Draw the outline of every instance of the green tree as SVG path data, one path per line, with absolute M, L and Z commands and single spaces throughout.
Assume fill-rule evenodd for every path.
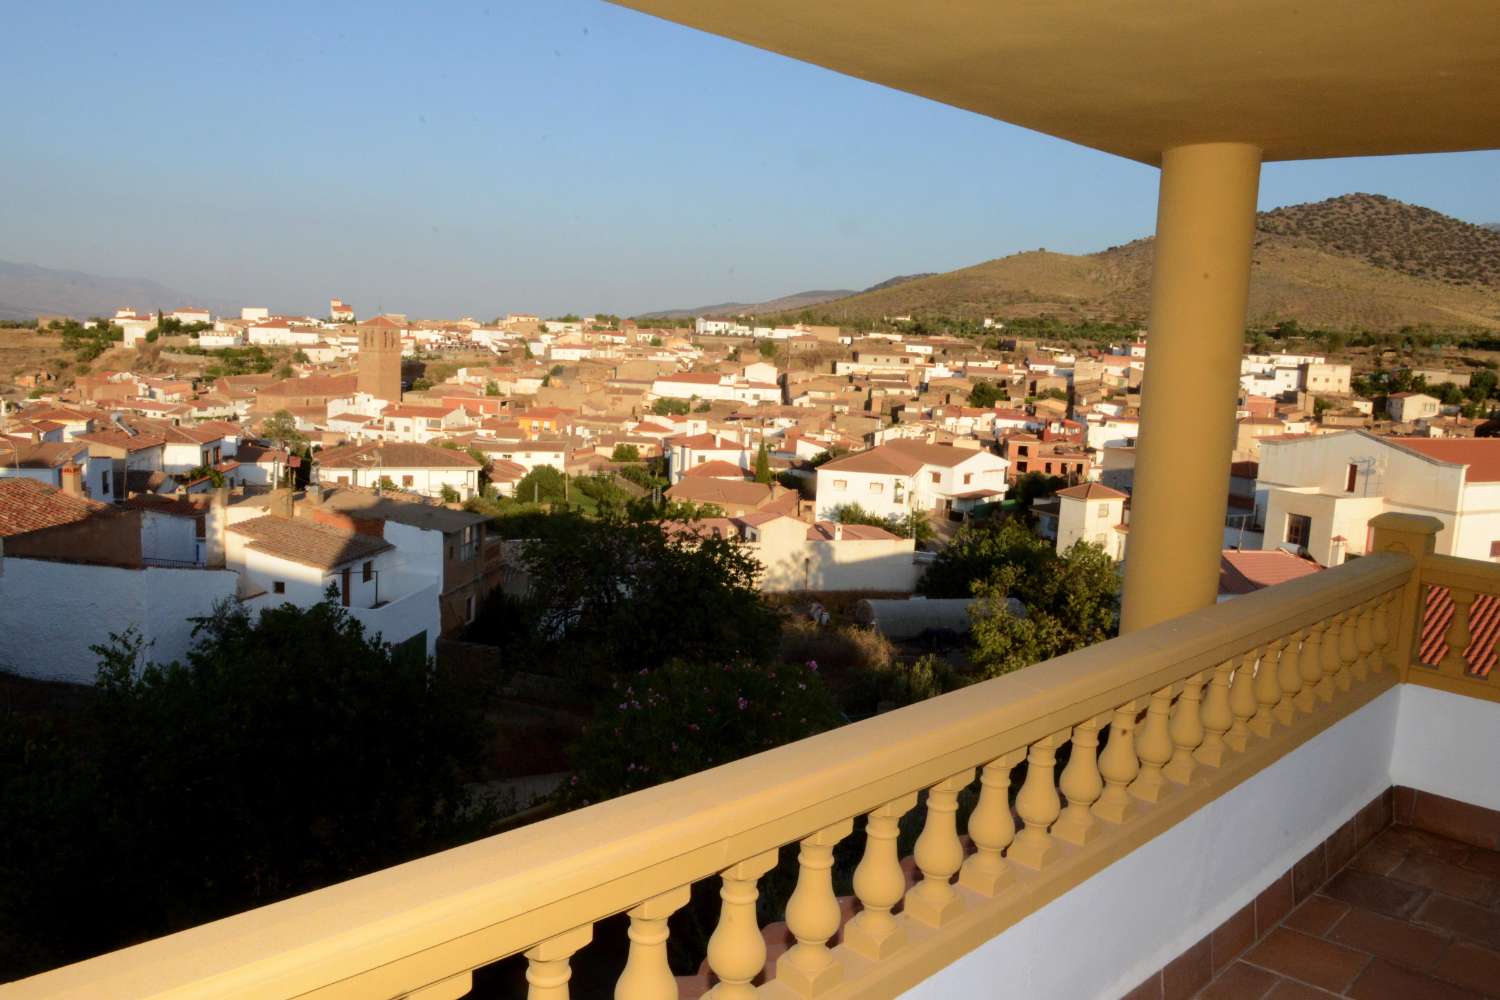
M 649 346 L 654 347 L 659 347 L 663 346 L 663 342 L 660 336 L 653 335 L 649 341 Z
M 1006 400 L 1007 396 L 992 382 L 982 380 L 975 382 L 970 392 L 968 401 L 970 406 L 987 409 L 991 409 L 998 403 Z
M 1028 511 L 1036 500 L 1056 494 L 1058 490 L 1066 488 L 1069 484 L 1064 477 L 1054 476 L 1032 471 L 1020 476 L 1007 492 L 1007 499 L 1019 499 L 1022 511 Z
M 754 481 L 761 484 L 770 484 L 774 479 L 770 463 L 769 453 L 766 444 L 763 439 L 759 445 L 754 462 Z
M 1055 558 L 1051 543 L 1035 537 L 1023 522 L 1014 517 L 1000 521 L 967 522 L 960 526 L 949 545 L 940 552 L 919 581 L 918 592 L 929 597 L 959 598 L 971 596 L 974 582 L 989 580 L 999 568 L 1010 565 L 1019 565 L 1025 578 L 1034 578 Z
M 185 664 L 148 664 L 140 638 L 129 631 L 100 648 L 100 673 L 80 715 L 63 730 L 35 732 L 0 710 L 0 925 L 5 941 L 0 976 L 9 979 L 249 909 L 456 845 L 488 831 L 492 816 L 472 805 L 460 782 L 482 760 L 481 720 L 470 697 L 427 661 L 422 650 L 395 649 L 372 637 L 332 599 L 304 610 L 285 604 L 254 617 L 230 603 L 202 622 Z
M 865 525 L 880 527 L 902 538 L 914 537 L 920 542 L 930 541 L 935 535 L 929 520 L 918 511 L 906 516 L 891 515 L 883 516 L 866 510 L 856 502 L 835 507 L 832 511 L 832 520 L 842 524 Z
M 689 403 L 684 400 L 662 397 L 655 400 L 651 406 L 651 412 L 656 415 L 686 415 L 689 411 Z
M 611 455 L 611 462 L 634 463 L 640 461 L 639 449 L 635 444 L 620 442 L 615 445 Z
M 485 389 L 485 395 L 488 397 L 498 397 L 502 395 L 501 390 L 497 382 L 493 380 L 489 380 L 486 384 Z
M 541 465 L 534 468 L 518 481 L 515 491 L 516 498 L 522 501 L 536 503 L 540 502 L 563 503 L 567 498 L 566 478 L 563 473 L 549 465 Z
M 775 341 L 768 339 L 762 339 L 759 343 L 757 348 L 758 352 L 762 358 L 769 360 L 774 358 L 778 352 L 778 347 Z

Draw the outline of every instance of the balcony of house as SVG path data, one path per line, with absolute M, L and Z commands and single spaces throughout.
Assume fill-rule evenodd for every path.
M 348 607 L 349 614 L 363 624 L 368 633 L 381 635 L 385 641 L 395 644 L 420 641 L 427 655 L 434 655 L 436 640 L 440 633 L 440 605 L 441 579 L 428 575 L 399 571 L 385 570 L 374 573 L 373 588 L 367 601 Z
M 1348 564 L 1178 617 L 990 681 L 698 774 L 19 982 L 6 995 L 29 997 L 462 997 L 468 994 L 562 998 L 601 995 L 633 1000 L 678 997 L 944 997 L 1007 994 L 1058 997 L 1190 996 L 1219 973 L 1233 996 L 1236 975 L 1267 988 L 1281 977 L 1338 993 L 1461 982 L 1497 942 L 1500 856 L 1500 778 L 1488 764 L 1500 710 L 1488 673 L 1491 644 L 1469 636 L 1476 598 L 1500 594 L 1500 566 L 1432 554 L 1436 520 L 1388 513 L 1374 524 L 1375 552 Z M 691 940 L 690 910 L 713 931 L 691 954 L 668 948 Z M 774 913 L 758 908 L 758 889 L 795 886 Z M 1405 927 L 1421 954 L 1389 946 L 1386 923 Z M 1427 601 L 1446 601 L 1433 633 Z

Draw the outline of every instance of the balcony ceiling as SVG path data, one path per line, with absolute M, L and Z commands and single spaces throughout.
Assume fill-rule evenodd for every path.
M 1495 0 L 1113 0 L 614 0 L 621 5 L 837 71 L 1142 162 L 1158 164 L 1163 148 L 1207 141 L 1242 141 L 1261 146 L 1267 161 L 1500 148 L 1500 8 Z

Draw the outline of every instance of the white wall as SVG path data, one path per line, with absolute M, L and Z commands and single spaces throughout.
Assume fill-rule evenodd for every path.
M 349 608 L 350 615 L 364 624 L 368 634 L 377 634 L 386 642 L 397 644 L 420 632 L 425 632 L 426 652 L 429 657 L 435 655 L 435 644 L 441 629 L 439 595 L 441 586 L 435 581 L 407 592 L 402 596 L 378 608 Z
M 1073 1000 L 1117 1000 L 1230 917 L 1391 784 L 1391 753 L 1403 690 L 1400 684 L 1212 803 L 903 994 L 907 997 L 936 1000 L 958 997 L 1027 996 Z
M 1500 770 L 1492 765 L 1495 735 L 1500 729 L 1500 704 L 1405 683 L 1400 688 L 1401 698 L 1391 765 L 1391 782 L 1491 809 L 1500 809 Z
M 142 557 L 146 560 L 170 560 L 176 562 L 199 562 L 199 546 L 195 519 L 145 510 L 142 512 L 141 535 Z
M 0 649 L 0 664 L 20 674 L 41 679 L 93 683 L 99 659 L 88 647 L 109 642 L 109 635 L 135 625 L 151 645 L 147 655 L 158 663 L 183 659 L 192 643 L 192 618 L 209 615 L 217 601 L 235 596 L 236 574 L 221 570 L 147 568 L 139 570 L 8 557 L 0 561 L 0 635 L 6 638 Z

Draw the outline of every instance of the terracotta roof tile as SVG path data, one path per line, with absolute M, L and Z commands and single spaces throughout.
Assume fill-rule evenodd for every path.
M 26 477 L 0 478 L 0 537 L 18 535 L 84 520 L 98 512 L 107 509 L 108 505 L 85 498 L 73 496 L 40 481 Z
M 230 525 L 227 531 L 250 538 L 249 547 L 279 558 L 322 569 L 330 569 L 392 549 L 391 543 L 372 535 L 340 531 L 311 521 L 266 515 Z

